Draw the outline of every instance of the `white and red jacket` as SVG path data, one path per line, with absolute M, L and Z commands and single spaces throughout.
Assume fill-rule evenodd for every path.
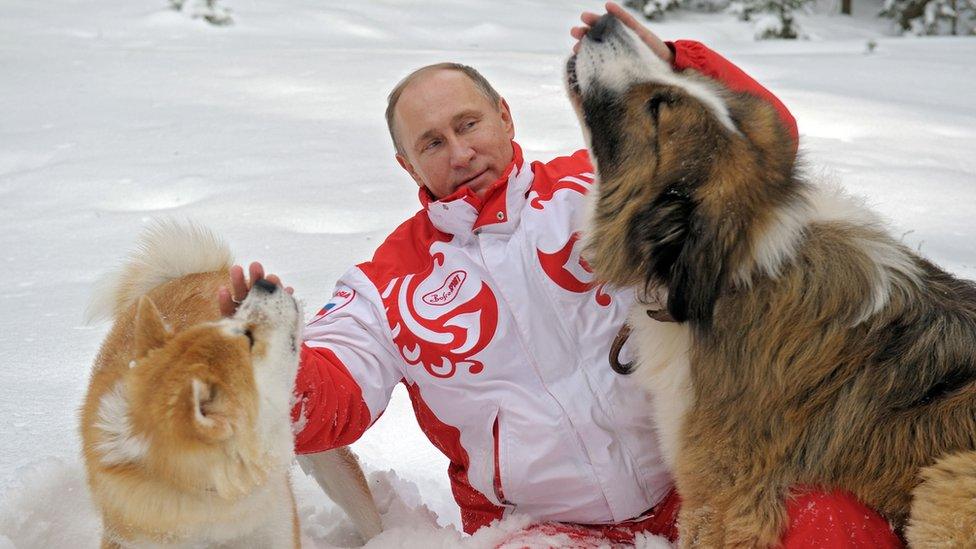
M 586 150 L 545 163 L 525 161 L 517 144 L 513 161 L 504 175 L 480 199 L 466 189 L 435 202 L 421 189 L 422 210 L 395 230 L 368 261 L 349 270 L 339 281 L 331 301 L 308 323 L 296 391 L 300 398 L 295 414 L 302 429 L 295 442 L 298 453 L 318 452 L 354 442 L 383 412 L 397 383 L 405 383 L 422 430 L 450 460 L 449 474 L 465 531 L 470 533 L 515 509 L 538 519 L 590 524 L 616 523 L 638 516 L 658 503 L 673 486 L 657 445 L 648 398 L 631 380 L 614 374 L 608 363 L 609 348 L 633 301 L 631 293 L 597 286 L 580 254 L 578 232 L 581 228 L 584 196 L 595 177 Z M 697 42 L 679 41 L 673 44 L 675 69 L 694 68 L 738 90 L 751 92 L 771 100 L 796 133 L 793 119 L 779 101 L 732 64 Z

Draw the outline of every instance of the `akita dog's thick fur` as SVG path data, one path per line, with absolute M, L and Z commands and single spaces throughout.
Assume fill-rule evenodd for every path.
M 290 411 L 301 341 L 302 313 L 294 298 L 268 281 L 258 281 L 233 318 L 221 318 L 216 299 L 218 288 L 229 284 L 230 255 L 225 245 L 204 228 L 164 221 L 154 225 L 144 236 L 140 251 L 130 258 L 113 282 L 96 294 L 90 316 L 112 316 L 116 320 L 97 357 L 81 415 L 83 453 L 91 494 L 104 522 L 103 547 L 236 547 L 279 548 L 300 546 L 299 526 L 288 472 L 294 456 Z M 337 496 L 367 538 L 379 531 L 379 518 L 358 464 L 347 448 L 310 458 L 321 485 L 336 484 L 344 491 Z
M 637 359 L 635 376 L 653 395 L 662 444 L 684 504 L 679 520 L 683 546 L 769 546 L 777 544 L 786 524 L 784 501 L 797 486 L 843 488 L 882 513 L 899 530 L 905 527 L 909 541 L 924 546 L 952 539 L 976 546 L 976 285 L 948 274 L 898 242 L 863 204 L 835 189 L 808 183 L 797 171 L 794 143 L 774 108 L 752 95 L 734 92 L 692 71 L 676 73 L 615 18 L 606 15 L 591 31 L 567 65 L 569 95 L 578 112 L 598 171 L 584 254 L 600 280 L 636 288 L 639 301 L 630 318 Z M 674 322 L 658 322 L 665 310 Z M 910 520 L 913 489 L 917 500 Z

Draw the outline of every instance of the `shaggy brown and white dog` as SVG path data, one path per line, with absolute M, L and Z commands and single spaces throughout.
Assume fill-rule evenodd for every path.
M 112 316 L 116 320 L 97 357 L 81 415 L 83 453 L 92 497 L 104 521 L 103 547 L 236 547 L 277 548 L 300 547 L 299 525 L 288 473 L 294 456 L 289 412 L 299 359 L 302 325 L 301 311 L 294 299 L 275 285 L 259 280 L 233 318 L 221 318 L 216 299 L 218 287 L 229 284 L 230 255 L 225 245 L 207 231 L 193 226 L 165 222 L 156 224 L 143 238 L 140 251 L 130 258 L 115 281 L 96 295 L 91 316 Z M 379 517 L 355 457 L 345 448 L 308 458 L 320 485 L 338 487 L 330 495 L 345 507 L 367 539 L 380 531 Z
M 639 302 L 629 319 L 637 358 L 635 377 L 653 394 L 663 450 L 673 469 L 683 504 L 679 527 L 683 546 L 775 546 L 786 524 L 784 501 L 798 485 L 848 490 L 902 529 L 909 520 L 913 489 L 917 500 L 907 536 L 920 547 L 955 539 L 976 547 L 976 366 L 976 285 L 948 274 L 892 238 L 875 215 L 839 190 L 809 183 L 797 172 L 794 143 L 772 106 L 692 72 L 674 73 L 613 16 L 604 16 L 566 66 L 570 98 L 579 113 L 598 173 L 584 254 L 600 280 L 637 289 Z

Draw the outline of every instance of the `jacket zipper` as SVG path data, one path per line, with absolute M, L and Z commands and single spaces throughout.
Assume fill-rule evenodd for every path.
M 493 487 L 497 500 L 504 505 L 514 507 L 505 497 L 502 485 L 501 470 L 500 451 L 499 419 L 496 415 L 493 425 L 494 459 L 494 466 Z

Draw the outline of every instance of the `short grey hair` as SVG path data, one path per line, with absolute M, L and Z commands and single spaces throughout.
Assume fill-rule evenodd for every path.
M 502 98 L 482 74 L 472 67 L 460 63 L 450 62 L 443 62 L 425 66 L 415 70 L 402 79 L 393 89 L 388 96 L 388 103 L 385 113 L 386 120 L 391 138 L 396 151 L 399 155 L 406 155 L 405 150 L 398 139 L 394 120 L 395 108 L 405 88 L 420 76 L 429 72 L 441 70 L 451 70 L 463 73 L 473 82 L 477 90 L 489 100 L 496 110 L 500 108 Z

